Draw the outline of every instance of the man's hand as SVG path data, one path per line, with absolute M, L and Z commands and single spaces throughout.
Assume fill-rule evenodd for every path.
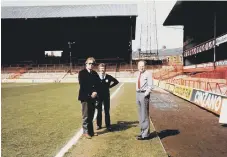
M 96 98 L 97 94 L 97 92 L 93 92 L 91 96 L 92 98 Z
M 147 96 L 151 93 L 148 91 L 147 91 L 145 92 L 145 96 Z

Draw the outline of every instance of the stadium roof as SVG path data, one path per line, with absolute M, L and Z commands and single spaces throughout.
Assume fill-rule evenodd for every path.
M 193 23 L 199 25 L 197 24 L 199 23 L 195 22 L 195 18 L 199 18 L 200 21 L 204 21 L 203 20 L 201 16 L 208 17 L 210 17 L 211 20 L 214 12 L 218 13 L 221 15 L 226 15 L 226 8 L 227 2 L 225 1 L 193 1 L 177 0 L 177 1 L 166 19 L 163 24 L 164 26 L 179 25 L 185 25 L 186 23 L 189 24 Z
M 167 17 L 163 24 L 164 26 L 175 25 L 182 25 L 182 21 L 181 20 L 183 15 L 182 14 L 182 6 L 183 8 L 182 3 L 182 1 L 177 1 Z
M 2 19 L 8 19 L 27 18 L 51 18 L 72 17 L 88 17 L 109 16 L 137 16 L 137 5 L 135 4 L 97 4 L 95 5 L 73 5 L 53 6 L 5 6 L 1 7 L 2 12 L 1 10 Z

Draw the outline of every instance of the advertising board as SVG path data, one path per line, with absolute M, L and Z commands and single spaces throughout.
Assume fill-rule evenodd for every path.
M 188 87 L 179 85 L 175 85 L 174 90 L 174 92 L 173 93 L 178 96 L 187 100 L 190 101 L 190 100 L 193 90 L 191 87 Z
M 204 91 L 195 89 L 193 89 L 192 97 L 191 98 L 191 102 L 192 102 L 210 111 L 219 115 L 220 115 L 221 110 L 224 97 L 220 95 L 217 94 Z

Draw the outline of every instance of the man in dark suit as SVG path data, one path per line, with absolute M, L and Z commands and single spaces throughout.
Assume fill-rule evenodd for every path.
M 91 57 L 86 60 L 86 68 L 80 71 L 78 76 L 79 80 L 80 87 L 79 92 L 78 100 L 80 100 L 82 105 L 82 114 L 83 120 L 82 124 L 83 130 L 83 134 L 86 138 L 91 139 L 92 136 L 97 136 L 97 133 L 94 133 L 93 124 L 93 120 L 95 108 L 95 103 L 97 99 L 97 96 L 99 92 L 99 87 L 100 81 L 99 83 L 99 78 L 98 73 L 91 69 L 93 69 L 95 63 L 95 59 L 92 57 Z
M 120 82 L 110 75 L 106 74 L 106 65 L 103 63 L 102 62 L 99 66 L 99 75 L 100 87 L 100 91 L 99 96 L 97 110 L 98 108 L 97 121 L 97 130 L 101 129 L 102 125 L 102 104 L 104 105 L 105 119 L 106 128 L 110 131 L 111 131 L 110 118 L 110 112 L 109 114 L 110 108 L 110 93 L 109 88 L 111 88 L 115 86 Z

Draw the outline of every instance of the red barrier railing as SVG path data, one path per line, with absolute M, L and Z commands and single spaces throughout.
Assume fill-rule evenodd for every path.
M 213 81 L 214 82 L 210 81 L 193 80 L 184 79 L 182 78 L 180 79 L 178 79 L 168 80 L 168 83 L 176 84 L 190 87 L 198 89 L 202 89 L 203 90 L 212 92 L 217 93 L 224 95 L 227 95 L 227 81 L 226 83 L 222 83 Z
M 27 72 L 28 68 L 26 67 L 22 68 L 15 69 L 15 71 L 13 71 L 13 74 L 9 76 L 9 79 L 15 79 L 19 78 L 22 74 Z
M 218 79 L 227 79 L 227 69 L 225 70 L 217 70 L 209 72 L 205 72 L 196 74 L 190 77 L 199 78 L 203 78 Z
M 183 66 L 182 66 L 176 65 L 178 66 L 170 66 L 169 69 L 161 69 L 156 72 L 153 73 L 153 77 L 156 79 L 163 80 L 172 78 L 182 73 L 183 71 Z

